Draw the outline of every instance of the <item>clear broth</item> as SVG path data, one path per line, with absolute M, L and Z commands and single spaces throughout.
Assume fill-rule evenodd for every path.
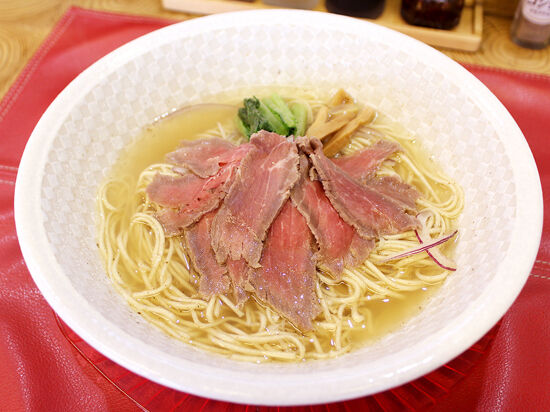
M 203 132 L 215 128 L 218 124 L 231 125 L 237 111 L 237 106 L 233 105 L 209 104 L 203 104 L 182 109 L 161 117 L 145 128 L 139 138 L 125 150 L 112 169 L 110 176 L 124 177 L 129 182 L 131 188 L 135 187 L 138 177 L 142 171 L 152 164 L 162 162 L 166 154 L 176 149 L 179 143 L 183 140 L 195 139 Z M 400 328 L 409 319 L 418 313 L 440 285 L 432 285 L 410 292 L 400 292 L 401 298 L 374 299 L 361 307 L 364 309 L 359 313 L 364 316 L 365 321 L 358 324 L 354 324 L 350 335 L 354 343 L 354 348 L 360 347 Z M 335 346 L 332 341 L 320 342 L 323 347 Z M 258 304 L 254 299 L 250 299 L 245 306 Z M 197 330 L 195 340 L 204 332 Z M 125 194 L 114 194 L 115 199 L 120 198 Z M 193 284 L 197 284 L 197 276 L 193 275 Z M 134 287 L 139 285 L 130 285 Z

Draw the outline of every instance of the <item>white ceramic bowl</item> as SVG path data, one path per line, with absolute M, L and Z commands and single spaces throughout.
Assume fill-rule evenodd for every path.
M 334 401 L 370 394 L 402 384 L 435 369 L 467 349 L 496 323 L 516 298 L 528 276 L 539 245 L 542 223 L 542 197 L 538 174 L 529 147 L 514 120 L 494 96 L 466 70 L 437 51 L 406 36 L 366 22 L 325 13 L 280 10 L 245 12 L 199 18 L 162 29 L 124 45 L 83 72 L 54 100 L 37 125 L 23 155 L 16 186 L 15 216 L 22 252 L 34 280 L 51 306 L 73 330 L 99 351 L 130 370 L 169 387 L 207 397 L 243 403 L 271 405 L 293 405 Z M 234 361 L 202 352 L 165 336 L 133 312 L 109 284 L 95 244 L 95 200 L 97 188 L 121 149 L 138 135 L 140 128 L 158 115 L 227 90 L 273 84 L 328 89 L 343 87 L 360 101 L 369 102 L 417 133 L 423 144 L 465 190 L 466 204 L 460 225 L 461 237 L 456 252 L 458 268 L 422 312 L 399 330 L 369 346 L 333 360 L 290 364 L 254 364 Z

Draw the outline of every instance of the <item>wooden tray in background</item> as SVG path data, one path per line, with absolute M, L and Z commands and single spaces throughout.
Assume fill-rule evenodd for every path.
M 441 30 L 409 25 L 402 18 L 400 14 L 401 0 L 386 0 L 386 6 L 382 15 L 377 20 L 365 19 L 401 32 L 433 46 L 465 51 L 475 51 L 479 48 L 482 38 L 483 16 L 482 0 L 466 0 L 459 25 L 452 30 Z M 266 8 L 273 8 L 257 0 L 250 2 L 231 0 L 162 0 L 163 6 L 167 9 L 192 14 L 205 15 L 233 11 Z M 323 0 L 314 10 L 327 12 Z

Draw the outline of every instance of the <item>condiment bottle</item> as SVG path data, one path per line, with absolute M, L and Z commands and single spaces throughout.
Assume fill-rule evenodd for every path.
M 535 49 L 542 49 L 550 43 L 550 0 L 521 0 L 517 7 L 514 19 L 511 28 L 511 36 L 513 41 L 520 46 Z
M 328 11 L 334 13 L 358 17 L 362 17 L 375 19 L 380 16 L 384 9 L 385 5 L 385 0 L 326 0 L 325 5 Z
M 464 4 L 464 0 L 402 0 L 401 9 L 401 15 L 407 23 L 414 25 L 423 26 L 441 29 L 453 29 L 459 22 Z

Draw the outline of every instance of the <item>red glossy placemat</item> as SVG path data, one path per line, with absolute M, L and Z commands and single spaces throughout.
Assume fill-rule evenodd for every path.
M 56 318 L 30 278 L 19 251 L 13 219 L 13 190 L 18 163 L 27 139 L 40 116 L 59 91 L 83 69 L 114 48 L 134 38 L 170 23 L 164 20 L 95 12 L 74 8 L 66 14 L 33 58 L 0 104 L 0 342 L 0 397 L 6 410 L 136 410 L 139 406 L 119 390 L 117 386 L 147 408 L 153 410 L 217 410 L 254 411 L 258 408 L 212 401 L 166 389 L 137 376 L 104 358 L 64 327 L 60 329 Z M 546 212 L 543 240 L 533 272 L 520 296 L 501 321 L 500 325 L 468 351 L 444 367 L 418 380 L 391 391 L 357 400 L 322 406 L 280 409 L 306 411 L 401 410 L 405 409 L 460 410 L 550 410 L 550 394 L 546 386 L 550 379 L 550 277 L 550 214 Z M 550 192 L 550 148 L 546 135 L 550 114 L 550 77 L 469 66 L 469 70 L 481 80 L 497 95 L 512 114 L 524 132 L 539 166 L 546 205 Z M 280 408 L 259 408 L 266 411 Z
M 444 366 L 420 378 L 399 387 L 371 396 L 350 401 L 321 405 L 275 408 L 281 412 L 338 411 L 354 410 L 369 411 L 399 411 L 403 410 L 422 411 L 434 406 L 440 398 L 449 393 L 458 381 L 464 378 L 486 351 L 498 330 L 496 325 L 491 331 L 465 352 Z M 157 384 L 130 372 L 96 351 L 62 322 L 56 315 L 56 319 L 63 334 L 85 360 L 101 375 L 124 395 L 138 406 L 151 411 L 187 411 L 198 404 L 216 411 L 226 410 L 246 412 L 250 409 L 260 412 L 267 412 L 271 408 L 260 406 L 252 407 L 202 398 L 173 390 Z

